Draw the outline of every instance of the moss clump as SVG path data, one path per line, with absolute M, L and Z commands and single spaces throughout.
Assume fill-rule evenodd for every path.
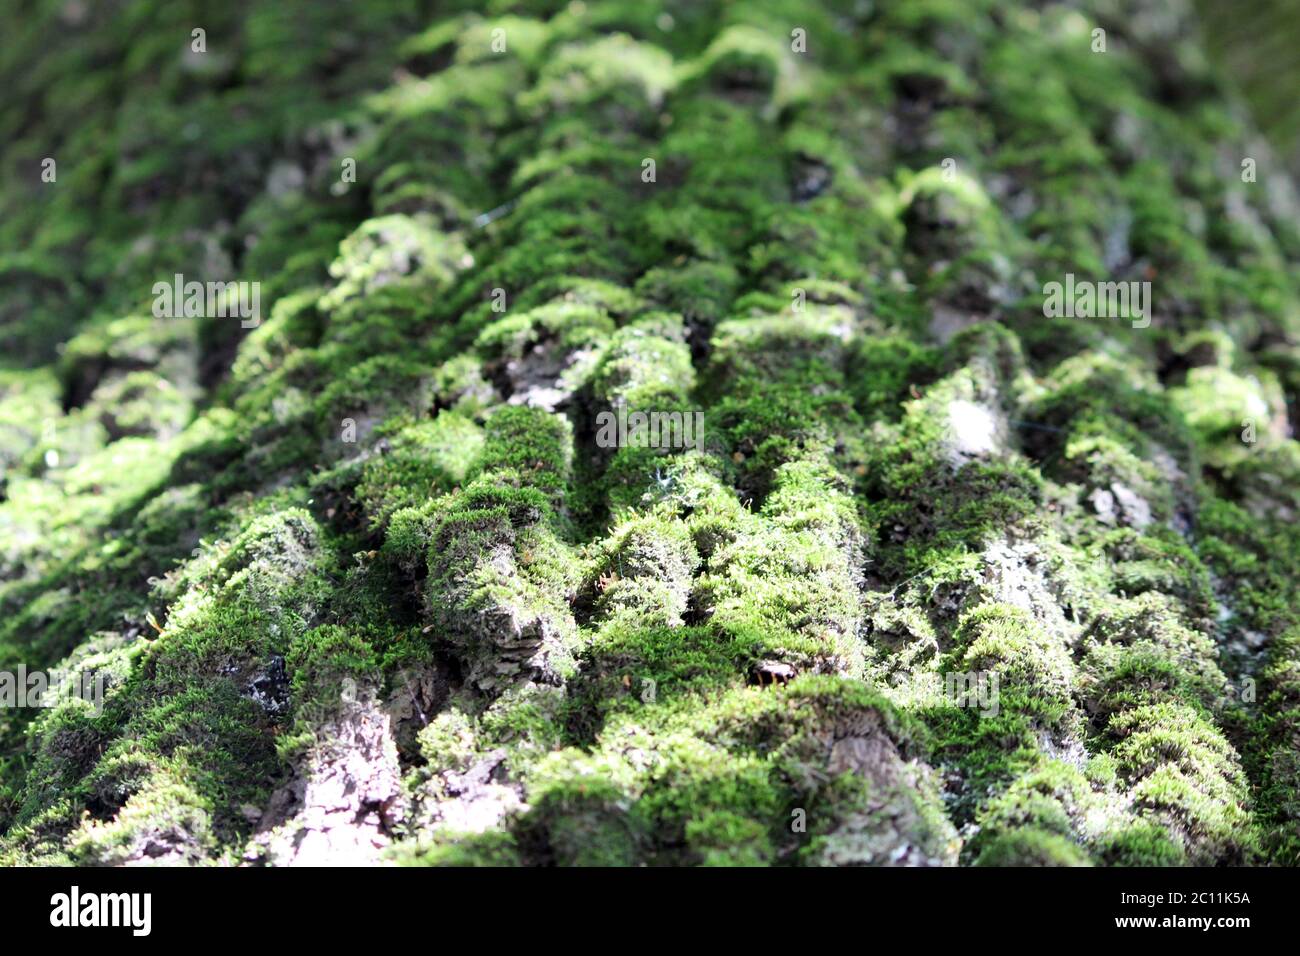
M 668 694 L 607 724 L 592 755 L 565 750 L 542 763 L 528 786 L 542 791 L 544 801 L 519 820 L 523 840 L 548 859 L 571 852 L 575 824 L 588 839 L 582 858 L 568 857 L 573 862 L 690 862 L 708 865 L 765 865 L 785 860 L 813 865 L 864 864 L 890 865 L 950 863 L 957 839 L 938 804 L 930 778 L 916 759 L 922 748 L 919 727 L 856 682 L 827 678 L 801 678 L 778 690 L 737 689 L 709 704 L 693 694 Z M 556 801 L 568 808 L 557 820 Z
M 1157 821 L 1182 847 L 1189 863 L 1194 864 L 1212 859 L 1243 859 L 1254 849 L 1255 837 L 1246 805 L 1244 778 L 1229 744 L 1218 731 L 1193 709 L 1172 703 L 1138 706 L 1111 719 L 1106 731 L 1116 742 L 1113 750 L 1119 774 L 1131 783 L 1133 795 L 1141 813 Z
M 974 863 L 978 866 L 1045 867 L 1088 866 L 1088 857 L 1067 839 L 1055 834 L 1038 830 L 1025 829 L 1018 832 L 1006 834 L 988 844 Z
M 480 455 L 484 441 L 482 431 L 474 422 L 453 412 L 445 412 L 433 420 L 408 424 L 393 431 L 391 435 L 378 449 L 379 454 L 366 462 L 355 492 L 374 525 L 383 526 L 394 512 L 404 507 L 417 507 L 429 499 L 448 492 L 465 480 L 471 465 Z

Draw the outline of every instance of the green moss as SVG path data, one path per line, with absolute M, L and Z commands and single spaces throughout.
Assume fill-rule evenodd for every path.
M 1118 602 L 1112 609 L 1096 617 L 1089 628 L 1091 636 L 1083 663 L 1083 692 L 1088 710 L 1096 720 L 1141 704 L 1176 698 L 1208 708 L 1216 705 L 1226 693 L 1226 680 L 1216 664 L 1216 650 L 1211 639 L 1181 623 L 1173 611 L 1173 603 L 1154 594 Z
M 612 714 L 621 713 L 633 718 L 647 702 L 670 710 L 693 707 L 699 696 L 746 682 L 755 664 L 761 659 L 761 643 L 755 635 L 702 627 L 643 628 L 638 629 L 609 626 L 584 652 L 579 673 L 571 685 L 566 726 L 579 740 L 590 741 Z
M 1266 442 L 1271 438 L 1272 425 L 1285 401 L 1275 379 L 1262 372 L 1248 377 L 1235 374 L 1226 368 L 1204 366 L 1188 370 L 1185 384 L 1170 391 L 1170 398 L 1206 448 L 1211 450 L 1210 461 L 1219 467 L 1250 452 L 1242 437 L 1250 422 L 1253 426 L 1256 440 Z
M 563 491 L 570 454 L 566 422 L 535 409 L 516 407 L 499 410 L 490 421 L 481 463 L 488 470 L 436 509 L 429 534 L 427 600 L 446 641 L 467 653 L 471 679 L 484 690 L 501 689 L 517 676 L 530 675 L 552 682 L 571 672 L 576 630 L 568 603 L 577 582 L 569 550 L 557 533 L 558 520 L 552 504 Z M 407 547 L 409 523 L 401 527 L 398 548 Z M 545 431 L 531 431 L 528 426 L 551 422 Z M 514 464 L 522 470 L 500 466 Z
M 473 470 L 474 474 L 481 475 L 500 470 L 515 470 L 531 486 L 555 495 L 564 493 L 572 462 L 572 430 L 567 420 L 530 407 L 515 406 L 498 409 L 488 422 L 484 446 Z
M 1230 145 L 1255 141 L 1198 57 L 1189 19 L 1136 16 L 1120 31 L 1100 11 L 1010 4 L 528 3 L 424 13 L 399 0 L 355 10 L 251 4 L 207 22 L 209 53 L 188 56 L 175 13 L 136 3 L 120 15 L 37 4 L 0 56 L 13 93 L 0 108 L 0 141 L 12 179 L 0 187 L 0 366 L 0 668 L 63 666 L 107 681 L 101 713 L 78 700 L 0 715 L 0 861 L 18 863 L 244 862 L 255 823 L 318 763 L 340 704 L 363 686 L 406 784 L 382 813 L 396 863 L 441 865 L 1205 865 L 1296 862 L 1299 625 L 1295 579 L 1300 452 L 1286 418 L 1300 383 L 1294 336 L 1296 232 L 1267 160 L 1257 183 L 1242 183 Z M 1154 283 L 1151 327 L 1042 316 L 1041 288 L 1064 276 Z M 172 275 L 259 282 L 262 322 L 152 318 L 149 289 Z M 603 447 L 597 416 L 618 406 L 703 415 L 704 435 L 689 448 Z M 984 707 L 945 692 L 974 675 L 998 685 Z M 1111 31 L 1105 57 L 1088 49 L 1095 23 Z M 57 182 L 38 181 L 44 156 L 58 157 Z
M 671 56 L 656 46 L 638 43 L 624 35 L 615 34 L 591 43 L 561 46 L 548 57 L 537 84 L 520 99 L 520 109 L 535 119 L 552 112 L 572 112 L 598 109 L 615 120 L 630 114 L 634 115 L 645 106 L 659 107 L 674 84 Z
M 902 413 L 902 403 L 913 397 L 912 390 L 926 386 L 937 376 L 938 356 L 934 348 L 918 344 L 904 336 L 895 334 L 880 337 L 864 338 L 859 341 L 852 363 L 859 373 L 852 386 L 855 406 L 867 421 L 879 418 L 895 419 Z
M 1107 865 L 1144 867 L 1161 866 L 1182 866 L 1187 864 L 1187 854 L 1179 840 L 1159 824 L 1149 820 L 1140 819 L 1106 839 L 1099 848 L 1100 857 Z
M 1246 802 L 1245 780 L 1231 747 L 1219 732 L 1193 709 L 1171 702 L 1136 707 L 1112 718 L 1107 725 L 1107 734 L 1116 741 L 1113 750 L 1119 774 L 1131 782 L 1136 805 L 1181 843 L 1190 863 L 1223 857 L 1241 859 L 1252 851 L 1256 840 Z
M 679 520 L 669 521 L 648 518 L 633 522 L 611 535 L 605 544 L 605 552 L 595 562 L 591 575 L 595 579 L 588 586 L 595 592 L 592 612 L 606 628 L 681 626 L 689 599 L 692 576 L 700 561 L 687 526 Z
M 706 85 L 718 92 L 728 92 L 737 97 L 752 97 L 765 104 L 769 99 L 779 108 L 800 94 L 801 78 L 799 69 L 785 44 L 770 33 L 746 26 L 735 26 L 722 31 L 701 57 L 683 68 L 681 82 L 688 91 L 695 85 Z
M 440 834 L 426 846 L 403 844 L 393 849 L 391 856 L 399 865 L 414 866 L 477 867 L 494 867 L 517 866 L 523 862 L 513 832 L 488 831 L 483 833 L 457 834 Z
M 321 299 L 321 307 L 328 310 L 339 307 L 350 297 L 367 293 L 399 279 L 407 281 L 446 282 L 460 266 L 467 253 L 459 237 L 443 234 L 434 229 L 428 217 L 412 217 L 398 214 L 368 221 L 341 243 L 339 257 L 330 267 L 330 275 L 335 281 L 334 288 Z
M 419 732 L 419 745 L 421 755 L 430 767 L 459 769 L 464 767 L 476 752 L 476 745 L 474 731 L 469 717 L 459 710 L 451 710 L 440 714 Z
M 836 474 L 825 465 L 796 461 L 780 467 L 761 513 L 743 524 L 737 536 L 712 548 L 695 591 L 699 607 L 712 623 L 734 634 L 756 637 L 766 652 L 799 668 L 831 668 L 857 674 L 861 667 L 861 650 L 855 639 L 860 613 L 854 596 L 865 541 L 855 510 Z
M 686 335 L 680 317 L 669 314 L 653 314 L 621 329 L 612 337 L 591 379 L 591 388 L 594 395 L 611 405 L 620 401 L 633 410 L 661 410 L 682 404 L 694 385 L 695 373 L 685 341 Z
M 382 526 L 391 515 L 400 508 L 418 506 L 428 499 L 450 491 L 465 479 L 472 462 L 477 460 L 483 446 L 483 432 L 471 421 L 453 412 L 445 412 L 432 421 L 418 422 L 394 431 L 378 455 L 367 460 L 355 493 L 374 524 Z
M 1027 828 L 1013 833 L 1006 833 L 989 842 L 973 864 L 977 866 L 1012 867 L 1073 867 L 1090 865 L 1088 856 L 1066 838 L 1057 834 Z
M 725 318 L 739 287 L 739 276 L 735 267 L 725 262 L 694 260 L 677 267 L 661 267 L 649 270 L 637 281 L 636 291 L 652 303 L 684 317 L 686 321 L 709 329 Z
M 530 790 L 531 808 L 516 827 L 517 840 L 537 862 L 566 866 L 630 866 L 637 861 L 643 823 L 632 813 L 623 790 L 599 763 L 575 752 L 561 751 L 536 770 Z
M 291 681 L 291 689 L 296 706 L 301 709 L 312 699 L 328 700 L 337 695 L 338 688 L 344 680 L 351 679 L 355 682 L 372 675 L 377 671 L 378 662 L 374 650 L 361 636 L 350 633 L 338 625 L 325 625 L 298 635 L 285 657 L 285 665 Z

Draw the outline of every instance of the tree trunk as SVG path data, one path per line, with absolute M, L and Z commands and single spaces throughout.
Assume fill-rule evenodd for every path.
M 315 6 L 294 20 L 277 3 L 129 5 L 25 4 L 1 66 L 5 163 L 21 180 L 0 194 L 0 343 L 0 669 L 70 678 L 43 706 L 0 710 L 0 861 L 8 863 L 369 863 L 907 865 L 1204 865 L 1300 862 L 1299 450 L 1289 417 L 1300 385 L 1297 204 L 1292 182 L 1206 60 L 1190 5 L 1153 0 L 1084 3 L 518 2 L 498 17 L 397 2 Z

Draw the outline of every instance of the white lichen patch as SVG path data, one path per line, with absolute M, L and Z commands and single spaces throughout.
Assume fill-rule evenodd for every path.
M 262 819 L 262 826 L 272 828 L 254 838 L 246 857 L 284 866 L 371 865 L 381 862 L 381 851 L 390 844 L 389 829 L 400 817 L 400 770 L 388 718 L 371 688 L 351 689 L 347 685 L 337 713 L 321 721 L 315 731 L 316 742 L 309 750 L 291 782 L 275 793 Z
M 956 399 L 948 403 L 945 412 L 946 416 L 945 443 L 948 459 L 956 468 L 974 460 L 991 458 L 1003 453 L 1006 448 L 1006 425 L 999 415 L 988 406 L 963 399 Z

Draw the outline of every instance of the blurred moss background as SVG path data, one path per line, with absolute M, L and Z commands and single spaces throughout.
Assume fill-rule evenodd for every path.
M 1296 0 L 1197 0 L 1207 47 L 1220 68 L 1245 96 L 1257 123 L 1274 141 L 1292 174 L 1300 174 L 1300 2 Z

